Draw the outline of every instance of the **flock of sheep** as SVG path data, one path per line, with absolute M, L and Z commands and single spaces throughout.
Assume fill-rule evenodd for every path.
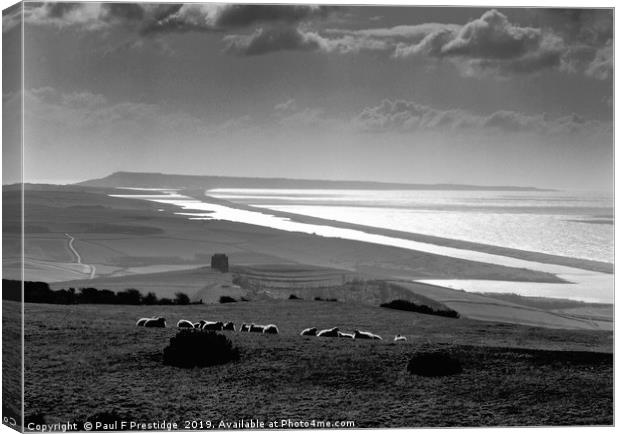
M 351 333 L 341 332 L 338 327 L 321 330 L 314 327 L 302 330 L 300 336 L 335 337 L 355 339 L 367 339 L 382 340 L 381 336 L 370 332 L 355 330 Z M 177 321 L 177 328 L 194 329 L 209 331 L 237 331 L 233 322 L 211 321 L 202 320 L 194 323 L 184 319 Z M 251 324 L 243 323 L 239 329 L 239 332 L 254 332 L 268 334 L 279 334 L 278 327 L 274 324 L 260 325 L 252 323 Z M 140 318 L 135 325 L 147 327 L 166 327 L 166 322 L 165 318 L 157 317 Z M 394 337 L 394 341 L 407 341 L 406 337 L 398 334 Z

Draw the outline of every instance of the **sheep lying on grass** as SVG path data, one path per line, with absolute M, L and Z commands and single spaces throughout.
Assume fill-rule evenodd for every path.
M 265 334 L 278 334 L 279 332 L 278 327 L 274 324 L 269 324 L 265 326 L 264 325 L 263 332 Z
M 224 326 L 223 322 L 219 321 L 215 322 L 211 321 L 205 321 L 201 329 L 207 331 L 219 331 L 223 330 L 223 326 Z
M 301 332 L 300 333 L 301 336 L 316 336 L 318 331 L 319 330 L 315 327 L 311 327 L 313 328 L 309 328 L 305 329 Z
M 322 330 L 316 334 L 319 337 L 338 337 L 339 330 L 338 327 L 334 327 L 334 328 Z
M 177 327 L 180 328 L 194 328 L 194 324 L 191 322 L 187 320 L 182 319 L 177 322 Z
M 399 334 L 398 334 L 394 337 L 394 341 L 407 341 L 407 337 L 405 336 L 403 336 Z
M 144 327 L 151 328 L 165 328 L 166 326 L 166 322 L 165 318 L 159 317 L 157 318 L 153 318 L 149 319 L 144 323 Z
M 151 318 L 141 318 L 136 322 L 136 326 L 144 326 L 146 322 L 152 319 L 157 319 L 153 317 L 149 317 Z
M 382 338 L 378 335 L 374 334 L 370 332 L 367 332 L 356 330 L 354 332 L 354 338 L 357 339 L 369 339 L 382 340 Z
M 264 325 L 259 325 L 252 323 L 249 327 L 249 332 L 263 333 L 265 329 L 266 326 Z
M 348 338 L 352 339 L 354 338 L 354 334 L 350 333 L 347 333 L 338 331 L 338 337 L 343 338 Z

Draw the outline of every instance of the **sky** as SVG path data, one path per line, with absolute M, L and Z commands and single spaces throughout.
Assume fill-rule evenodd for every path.
M 26 3 L 24 10 L 24 181 L 62 183 L 102 177 L 119 170 L 187 174 L 529 186 L 550 188 L 611 191 L 613 183 L 613 17 L 610 9 L 577 9 L 298 5 L 253 5 L 205 3 Z M 21 12 L 3 14 L 3 48 L 19 39 Z M 19 80 L 8 80 L 3 86 L 4 112 L 19 111 Z

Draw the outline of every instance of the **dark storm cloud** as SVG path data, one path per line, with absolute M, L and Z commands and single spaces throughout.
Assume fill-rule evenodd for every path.
M 569 43 L 585 43 L 589 45 L 604 45 L 607 41 L 613 37 L 613 14 L 611 9 L 535 9 L 530 10 L 531 15 L 541 28 L 550 28 L 555 32 L 562 35 L 565 40 Z
M 77 9 L 81 7 L 81 3 L 46 3 L 42 6 L 46 11 L 48 16 L 52 18 L 60 18 Z
M 216 22 L 217 26 L 229 28 L 244 27 L 248 27 L 257 24 L 269 22 L 279 22 L 292 24 L 313 18 L 324 18 L 332 11 L 338 10 L 334 7 L 297 5 L 230 5 L 220 13 Z
M 353 54 L 365 51 L 383 52 L 395 59 L 434 59 L 452 64 L 464 76 L 509 78 L 516 75 L 535 74 L 548 69 L 570 74 L 582 74 L 588 77 L 601 80 L 610 79 L 613 69 L 612 39 L 613 35 L 613 17 L 610 10 L 538 9 L 525 10 L 527 24 L 512 22 L 506 14 L 496 10 L 490 10 L 462 25 L 451 23 L 426 23 L 388 28 L 348 29 L 321 29 L 317 22 L 342 11 L 343 7 L 300 5 L 239 5 L 206 3 L 174 4 L 90 3 L 38 3 L 27 6 L 26 21 L 30 23 L 53 25 L 57 27 L 74 26 L 93 31 L 122 25 L 130 32 L 137 32 L 144 37 L 161 35 L 185 32 L 234 32 L 223 37 L 225 52 L 240 55 L 260 55 L 281 51 L 317 51 L 336 54 Z M 140 47 L 142 43 L 132 43 L 130 47 Z
M 145 11 L 143 7 L 138 4 L 132 3 L 108 3 L 104 5 L 110 17 L 131 21 L 136 21 L 144 19 L 145 15 Z
M 418 131 L 474 130 L 479 131 L 511 133 L 568 134 L 609 131 L 609 125 L 595 121 L 588 121 L 575 114 L 562 117 L 551 117 L 547 114 L 531 115 L 513 111 L 500 110 L 485 116 L 459 109 L 442 110 L 433 108 L 429 106 L 409 101 L 398 100 L 394 101 L 385 100 L 377 106 L 365 108 L 353 121 L 354 126 L 358 129 L 369 132 L 399 132 L 403 133 Z
M 200 32 L 223 31 L 230 29 L 252 28 L 257 25 L 292 25 L 305 21 L 324 18 L 343 7 L 303 5 L 261 5 L 209 4 L 167 4 L 111 3 L 37 3 L 30 6 L 28 12 L 28 21 L 37 24 L 51 24 L 59 27 L 70 26 L 79 26 L 87 30 L 93 30 L 116 25 L 131 25 L 142 34 L 184 32 L 195 31 Z

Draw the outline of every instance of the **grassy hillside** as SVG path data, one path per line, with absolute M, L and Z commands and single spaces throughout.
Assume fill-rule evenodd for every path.
M 604 305 L 604 308 L 589 312 L 584 310 L 571 311 L 570 309 L 565 310 L 547 309 L 521 304 L 506 300 L 468 292 L 455 290 L 438 286 L 411 282 L 391 282 L 396 286 L 416 294 L 430 298 L 458 312 L 467 318 L 488 321 L 497 321 L 544 327 L 574 329 L 613 330 L 613 313 L 610 305 Z
M 81 421 L 106 411 L 127 420 L 163 419 L 180 422 L 187 420 L 234 421 L 242 418 L 312 420 L 353 420 L 357 427 L 539 425 L 612 424 L 612 332 L 554 330 L 438 317 L 353 304 L 299 300 L 278 300 L 216 305 L 171 306 L 78 306 L 26 305 L 26 420 Z M 215 367 L 185 370 L 162 365 L 162 352 L 175 329 L 142 329 L 134 326 L 136 318 L 148 315 L 164 315 L 172 325 L 180 318 L 277 323 L 281 335 L 225 332 L 241 350 L 240 362 Z M 444 348 L 461 361 L 464 371 L 460 375 L 438 378 L 413 377 L 405 369 L 410 356 L 419 350 Z M 311 326 L 369 330 L 384 336 L 385 341 L 361 341 L 297 336 L 301 329 Z M 397 332 L 409 338 L 408 342 L 396 344 L 390 340 Z

